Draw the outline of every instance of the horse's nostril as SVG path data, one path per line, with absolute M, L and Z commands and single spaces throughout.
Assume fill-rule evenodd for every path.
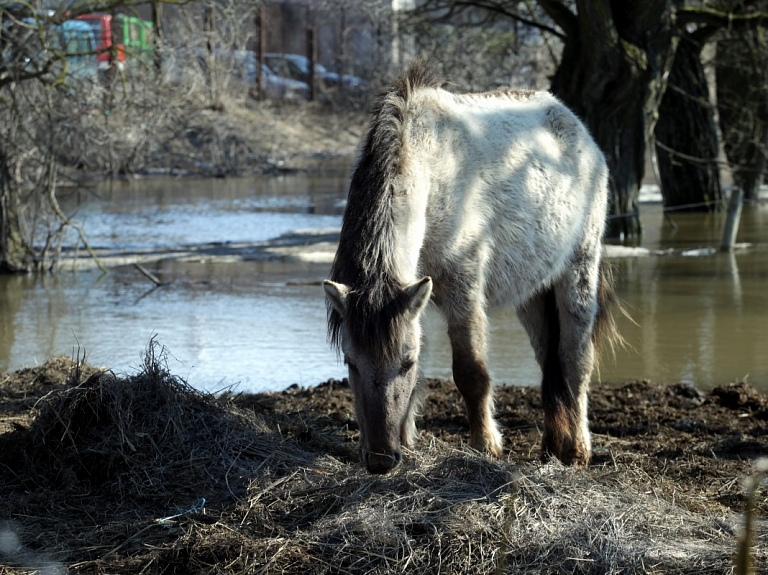
M 402 452 L 399 450 L 398 450 L 394 452 L 393 456 L 396 464 L 401 462 L 402 460 Z

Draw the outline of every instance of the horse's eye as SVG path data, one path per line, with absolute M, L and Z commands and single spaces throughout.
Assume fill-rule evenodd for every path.
M 345 357 L 344 360 L 345 365 L 347 365 L 351 371 L 357 375 L 359 375 L 359 371 L 357 367 L 354 363 L 349 360 L 349 358 Z
M 413 367 L 415 363 L 413 360 L 405 360 L 402 364 L 399 371 L 399 375 L 404 375 L 408 373 Z

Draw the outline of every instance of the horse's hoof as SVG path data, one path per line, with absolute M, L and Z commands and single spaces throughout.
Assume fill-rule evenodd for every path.
M 479 437 L 471 437 L 469 444 L 475 450 L 486 453 L 495 458 L 500 458 L 503 453 L 503 449 L 501 436 L 490 433 L 487 435 L 482 435 Z
M 590 452 L 582 447 L 573 445 L 569 448 L 562 448 L 559 453 L 543 444 L 540 456 L 542 463 L 549 463 L 554 456 L 564 465 L 580 468 L 584 468 L 588 467 L 590 458 Z

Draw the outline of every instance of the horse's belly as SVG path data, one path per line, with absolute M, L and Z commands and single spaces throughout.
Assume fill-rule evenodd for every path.
M 517 307 L 523 304 L 537 291 L 550 285 L 563 273 L 575 246 L 572 238 L 559 238 L 554 241 L 551 235 L 545 238 L 542 230 L 528 229 L 524 226 L 514 226 L 511 230 L 497 224 L 493 234 L 451 234 L 432 229 L 422 248 L 419 267 L 422 274 L 433 276 L 438 290 L 483 290 L 485 301 L 492 306 L 501 305 Z M 489 225 L 486 230 L 494 226 Z

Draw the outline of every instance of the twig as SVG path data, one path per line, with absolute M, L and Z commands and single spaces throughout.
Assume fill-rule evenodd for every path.
M 159 279 L 140 264 L 138 263 L 134 263 L 134 267 L 140 271 L 140 272 L 157 286 L 160 287 L 166 284 Z
M 49 178 L 49 201 L 52 208 L 55 213 L 65 225 L 71 225 L 78 233 L 79 237 L 85 248 L 102 273 L 108 274 L 109 270 L 102 263 L 90 245 L 84 232 L 80 224 L 73 221 L 64 214 L 59 205 L 55 195 L 56 185 L 54 168 L 50 168 L 51 172 Z

